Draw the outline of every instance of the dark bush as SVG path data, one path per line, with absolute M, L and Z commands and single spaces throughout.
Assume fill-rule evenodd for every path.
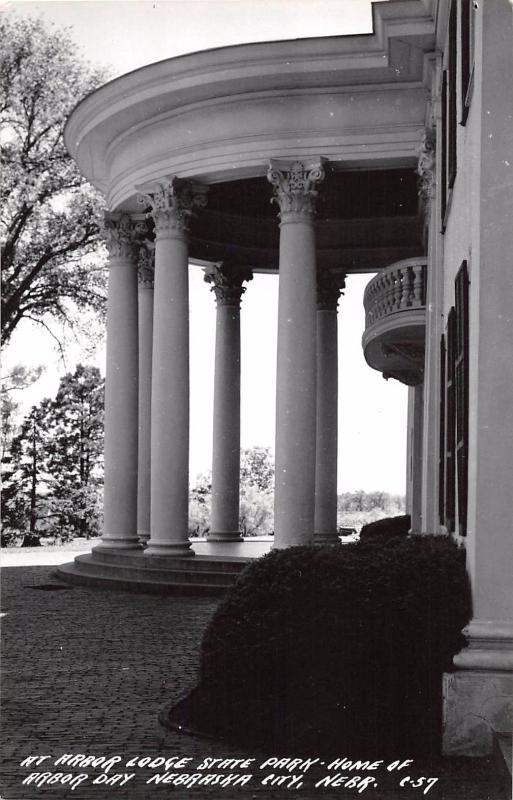
M 377 520 L 363 526 L 360 533 L 360 540 L 376 536 L 384 538 L 396 537 L 398 536 L 403 537 L 407 536 L 411 526 L 411 518 L 409 514 Z
M 442 671 L 451 669 L 452 657 L 462 646 L 461 630 L 470 616 L 469 590 L 463 552 L 446 537 L 412 536 L 405 539 L 352 544 L 341 547 L 299 547 L 275 551 L 249 565 L 218 608 L 202 643 L 201 682 L 195 697 L 192 725 L 243 744 L 289 752 L 351 754 L 358 757 L 375 753 L 381 756 L 437 754 L 440 739 Z

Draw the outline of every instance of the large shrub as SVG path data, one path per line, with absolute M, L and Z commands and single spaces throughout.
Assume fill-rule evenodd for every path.
M 378 519 L 363 526 L 360 533 L 360 539 L 366 539 L 372 537 L 376 537 L 387 538 L 399 536 L 403 537 L 408 535 L 411 525 L 411 519 L 410 515 L 400 515 L 400 516 Z
M 377 543 L 371 541 L 339 547 L 299 547 L 276 551 L 249 565 L 215 613 L 202 643 L 201 682 L 191 707 L 195 726 L 239 742 L 289 752 L 395 755 L 416 754 L 437 751 L 440 736 L 442 671 L 450 669 L 452 656 L 463 644 L 460 632 L 470 615 L 469 592 L 463 554 L 447 537 L 417 536 Z

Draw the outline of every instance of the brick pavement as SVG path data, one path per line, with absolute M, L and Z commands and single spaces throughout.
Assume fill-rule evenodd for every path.
M 145 786 L 149 774 L 142 768 L 129 769 L 113 768 L 110 773 L 136 771 L 135 778 L 124 787 L 91 784 L 102 768 L 59 769 L 64 772 L 89 773 L 89 779 L 72 790 L 69 786 L 23 786 L 21 782 L 31 771 L 44 771 L 46 766 L 27 768 L 19 765 L 29 755 L 51 755 L 53 760 L 67 752 L 123 757 L 123 762 L 138 755 L 191 757 L 196 766 L 203 757 L 243 758 L 249 755 L 233 747 L 159 728 L 157 715 L 164 703 L 175 700 L 195 682 L 200 639 L 215 608 L 216 600 L 164 597 L 79 587 L 56 591 L 43 591 L 33 587 L 54 582 L 49 566 L 6 568 L 2 571 L 3 602 L 2 717 L 3 740 L 0 794 L 2 800 L 34 800 L 49 794 L 56 800 L 105 800 L 112 797 L 145 800 L 173 797 L 179 800 L 218 797 L 237 800 L 300 798 L 325 798 L 372 797 L 376 800 L 410 800 L 423 796 L 421 789 L 399 789 L 397 779 L 386 788 L 321 792 L 308 785 L 300 791 L 261 788 L 260 779 L 246 789 L 186 788 L 171 785 Z M 491 783 L 488 762 L 452 762 L 439 767 L 444 774 L 427 796 L 439 800 L 498 800 L 501 796 Z M 419 769 L 411 774 L 429 774 Z

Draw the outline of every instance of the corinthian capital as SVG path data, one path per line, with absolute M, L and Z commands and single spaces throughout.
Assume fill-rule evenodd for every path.
M 242 295 L 247 289 L 241 285 L 245 281 L 253 280 L 252 270 L 246 267 L 236 267 L 220 262 L 207 267 L 205 270 L 204 280 L 208 283 L 212 284 L 211 291 L 213 291 L 218 305 L 239 306 Z
M 139 286 L 142 288 L 153 288 L 154 284 L 155 250 L 155 243 L 148 240 L 145 240 L 140 246 L 138 257 L 138 276 Z
M 175 176 L 168 176 L 150 185 L 135 187 L 140 193 L 138 200 L 141 205 L 149 205 L 151 209 L 150 214 L 153 218 L 157 236 L 183 236 L 187 231 L 189 221 L 193 213 L 193 207 L 206 207 L 208 187 L 188 181 L 179 179 Z
M 315 186 L 324 179 L 325 174 L 323 164 L 326 159 L 321 159 L 313 165 L 306 165 L 298 161 L 288 162 L 272 159 L 269 164 L 267 178 L 273 187 L 274 196 L 270 202 L 276 202 L 280 208 L 280 220 L 285 222 L 295 218 L 310 218 L 315 212 L 315 203 L 318 193 Z
M 136 262 L 138 253 L 140 234 L 138 230 L 138 223 L 134 222 L 130 216 L 126 214 L 114 214 L 106 213 L 102 227 L 102 234 L 111 259 L 116 258 L 128 260 Z
M 317 279 L 317 310 L 332 310 L 336 312 L 340 295 L 345 287 L 345 275 L 339 276 L 335 278 L 332 273 L 327 270 L 318 272 Z
M 436 142 L 434 130 L 425 130 L 422 136 L 421 143 L 417 151 L 419 155 L 416 173 L 419 175 L 418 188 L 419 195 L 424 202 L 428 202 L 434 195 L 434 191 L 436 183 Z

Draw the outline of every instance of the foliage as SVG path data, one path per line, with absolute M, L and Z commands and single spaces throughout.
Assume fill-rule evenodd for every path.
M 210 529 L 211 507 L 211 497 L 212 487 L 210 475 L 199 475 L 194 486 L 189 493 L 189 536 L 196 537 L 204 537 Z
M 405 512 L 405 496 L 391 494 L 381 491 L 366 492 L 362 490 L 357 490 L 353 492 L 345 492 L 338 495 L 337 502 L 337 522 L 338 526 L 353 528 L 359 531 L 364 525 L 384 517 L 388 517 Z
M 251 448 L 242 448 L 241 453 L 240 490 L 240 505 L 239 526 L 243 536 L 253 536 L 272 535 L 274 531 L 274 460 L 271 454 L 270 448 L 256 446 Z
M 13 395 L 15 391 L 23 390 L 33 384 L 41 375 L 44 367 L 28 368 L 18 363 L 7 373 L 2 376 L 0 395 L 1 433 L 1 460 L 3 469 L 10 460 L 10 449 L 16 429 L 16 416 L 19 406 Z
M 242 488 L 240 502 L 239 527 L 243 536 L 263 536 L 273 534 L 274 506 L 274 496 L 272 490 L 260 490 L 257 485 L 252 484 Z
M 97 368 L 78 365 L 73 375 L 69 373 L 62 378 L 52 409 L 51 428 L 51 441 L 47 448 L 47 468 L 50 475 L 49 487 L 54 513 L 58 515 L 59 528 L 66 538 L 73 535 L 88 536 L 97 535 L 99 531 L 98 490 L 103 468 L 103 429 L 104 383 Z
M 272 491 L 274 484 L 274 462 L 269 447 L 255 446 L 251 448 L 242 448 L 241 453 L 240 480 L 242 491 L 251 486 L 255 486 L 261 491 Z
M 201 681 L 192 709 L 193 726 L 238 742 L 279 752 L 342 754 L 355 757 L 417 755 L 436 752 L 440 744 L 442 671 L 451 669 L 452 657 L 464 643 L 460 631 L 470 617 L 469 587 L 463 552 L 447 537 L 413 536 L 377 544 L 371 541 L 334 547 L 300 547 L 274 551 L 249 565 L 217 610 L 202 642 Z
M 0 399 L 1 407 L 1 457 L 2 473 L 1 506 L 2 527 L 1 544 L 5 546 L 16 543 L 19 530 L 25 526 L 26 510 L 24 499 L 19 493 L 19 486 L 13 478 L 15 468 L 12 455 L 12 447 L 17 431 L 17 416 L 19 405 L 13 393 L 24 389 L 33 384 L 40 377 L 43 367 L 29 368 L 19 364 L 12 367 L 11 371 L 2 376 Z M 27 543 L 35 543 L 34 537 L 27 536 Z
M 411 518 L 409 514 L 377 520 L 364 526 L 360 533 L 360 539 L 364 540 L 369 538 L 386 539 L 393 537 L 399 536 L 403 537 L 408 535 L 411 525 Z
M 269 448 L 257 447 L 243 448 L 241 452 L 240 487 L 240 504 L 239 527 L 244 536 L 271 535 L 273 531 L 273 512 L 274 464 Z M 206 536 L 210 528 L 211 506 L 211 474 L 198 476 L 196 483 L 189 493 L 189 536 Z
M 7 12 L 0 21 L 2 90 L 0 101 L 0 133 L 2 145 L 2 177 L 0 230 L 2 241 L 2 337 L 6 344 L 21 319 L 28 318 L 45 326 L 44 317 L 49 314 L 69 323 L 69 304 L 101 311 L 104 306 L 104 274 L 84 264 L 83 258 L 92 254 L 97 247 L 101 201 L 79 173 L 64 144 L 63 130 L 68 115 L 78 100 L 102 83 L 106 77 L 77 58 L 76 47 L 68 33 L 48 27 L 39 19 L 30 19 Z
M 37 524 L 42 502 L 45 495 L 45 480 L 47 476 L 44 463 L 44 452 L 49 441 L 47 428 L 45 422 L 51 407 L 51 400 L 45 399 L 37 407 L 33 407 L 22 423 L 19 432 L 12 442 L 11 451 L 13 470 L 9 475 L 10 480 L 4 480 L 6 513 L 4 518 L 13 528 L 19 527 L 27 529 L 24 544 L 35 544 Z M 14 518 L 9 512 L 14 511 Z
M 33 543 L 41 537 L 56 534 L 65 540 L 77 535 L 89 537 L 98 533 L 100 522 L 100 496 L 103 468 L 103 381 L 97 368 L 78 365 L 74 374 L 68 374 L 62 378 L 55 400 L 46 399 L 31 409 L 13 440 L 11 448 L 11 467 L 4 479 L 2 494 L 3 515 L 8 531 L 16 530 L 25 532 L 24 544 Z

